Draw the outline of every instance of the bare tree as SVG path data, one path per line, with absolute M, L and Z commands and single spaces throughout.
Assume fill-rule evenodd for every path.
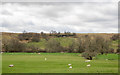
M 88 59 L 92 60 L 92 56 L 93 57 L 97 55 L 97 53 L 102 53 L 100 54 L 107 53 L 108 49 L 109 51 L 110 41 L 109 40 L 104 38 L 105 37 L 99 36 L 87 36 L 85 39 L 85 52 L 81 55 L 84 57 L 87 59 Z
M 75 48 L 76 50 L 76 46 L 75 39 L 74 41 L 73 39 L 71 44 L 69 44 L 68 49 L 69 54 L 70 53 L 74 52 Z
M 77 48 L 77 52 L 81 53 L 85 51 L 85 37 L 81 36 L 83 37 L 79 37 L 77 40 L 77 44 L 76 42 Z
M 61 47 L 60 42 L 55 39 L 50 39 L 47 43 L 46 45 L 48 50 L 48 52 L 60 52 L 62 49 L 62 45 Z
M 26 45 L 23 43 L 19 42 L 19 40 L 15 38 L 12 38 L 7 44 L 5 47 L 7 53 L 8 52 L 24 52 L 25 48 L 26 50 Z
M 95 36 L 96 43 L 96 47 L 99 53 L 100 51 L 101 54 L 108 53 L 111 45 L 111 41 L 110 40 L 105 38 L 106 37 L 100 36 Z

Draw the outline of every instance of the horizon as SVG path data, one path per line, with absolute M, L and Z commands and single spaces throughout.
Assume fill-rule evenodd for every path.
M 101 32 L 78 32 L 75 34 L 83 34 L 92 33 L 96 33 L 100 34 L 98 33 L 103 34 L 118 34 L 120 32 L 116 32 L 112 33 L 114 32 L 109 33 L 105 32 L 107 33 Z M 22 32 L 0 32 L 1 33 L 24 33 Z M 42 33 L 40 32 L 26 32 L 29 33 Z M 69 32 L 72 33 L 76 33 L 74 32 Z M 47 34 L 49 33 L 51 32 L 47 32 Z M 61 32 L 59 33 L 63 33 L 65 32 Z M 44 33 L 45 33 L 45 32 L 44 31 Z M 58 33 L 58 32 L 57 31 L 57 33 Z

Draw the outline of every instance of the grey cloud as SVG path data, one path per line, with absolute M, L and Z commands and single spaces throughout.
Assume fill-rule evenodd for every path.
M 6 10 L 4 10 L 0 13 L 3 15 L 13 15 L 13 14 Z
M 117 8 L 116 4 L 112 3 L 55 3 L 46 3 L 42 2 L 44 3 L 5 3 L 3 4 L 4 10 L 10 9 L 9 10 L 8 12 L 2 11 L 3 13 L 1 14 L 3 18 L 2 23 L 0 22 L 6 30 L 11 31 L 17 32 L 21 32 L 24 30 L 38 32 L 42 31 L 49 32 L 50 30 L 54 30 L 64 32 L 64 31 L 79 32 L 116 32 L 117 30 L 117 12 Z M 10 15 L 9 12 L 10 13 L 12 14 Z M 8 16 L 9 13 L 10 16 L 9 16 Z M 107 26 L 107 31 L 106 29 Z M 4 15 L 2 14 L 4 13 Z

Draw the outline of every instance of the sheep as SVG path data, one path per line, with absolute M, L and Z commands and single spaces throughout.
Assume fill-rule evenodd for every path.
M 92 60 L 85 60 L 85 62 L 90 62 Z
M 39 52 L 38 54 L 40 54 Z
M 69 66 L 73 64 L 68 64 Z
M 60 52 L 63 53 L 65 52 Z
M 90 67 L 92 65 L 88 64 L 87 67 Z
M 8 66 L 10 67 L 14 67 L 14 65 L 12 64 L 10 65 Z
M 45 62 L 47 59 L 48 58 L 45 58 Z
M 107 58 L 106 60 L 108 60 Z
M 3 54 L 3 52 L 0 53 Z
M 72 67 L 73 66 L 68 67 L 71 69 Z

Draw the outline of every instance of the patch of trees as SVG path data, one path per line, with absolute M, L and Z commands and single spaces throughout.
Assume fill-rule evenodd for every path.
M 7 38 L 5 39 L 4 37 L 3 42 L 2 51 L 5 52 L 26 52 L 30 53 L 33 52 L 31 53 L 36 52 L 47 52 L 45 51 L 44 50 L 39 48 L 38 46 L 34 45 L 26 45 L 28 44 L 20 41 L 18 40 L 20 39 L 14 38 Z
M 33 34 L 32 33 L 28 33 L 25 31 L 23 31 L 23 33 L 18 35 L 18 39 L 22 41 L 23 40 L 30 40 L 32 38 Z
M 20 42 L 19 41 L 18 39 L 14 38 L 7 40 L 7 42 L 5 41 L 6 39 L 2 41 L 4 41 L 3 44 L 3 48 L 4 52 L 24 52 L 24 51 L 26 48 L 25 44 Z
M 47 43 L 46 45 L 47 47 L 47 52 L 60 52 L 64 49 L 63 48 L 60 43 L 60 42 L 54 39 L 50 39 Z
M 110 48 L 111 44 L 111 41 L 110 40 L 105 38 L 106 37 L 98 36 L 94 36 L 96 35 L 92 36 L 89 36 L 85 37 L 87 36 L 82 36 L 75 40 L 73 40 L 73 42 L 67 47 L 62 47 L 60 44 L 60 42 L 54 39 L 53 41 L 53 39 L 49 40 L 48 44 L 47 42 L 47 47 L 49 50 L 49 52 L 67 52 L 71 53 L 75 52 L 78 53 L 82 53 L 82 56 L 86 58 L 87 59 L 92 60 L 92 58 L 98 54 L 104 54 L 105 52 L 105 54 L 109 53 L 113 53 L 114 51 L 115 50 Z
M 70 43 L 67 49 L 66 49 L 68 53 L 74 53 L 76 48 L 75 44 L 76 46 L 75 41 L 74 39 L 71 44 Z
M 72 36 L 76 37 L 76 33 L 66 32 L 62 33 L 58 32 L 52 30 L 48 36 L 47 34 L 43 32 L 39 33 L 32 33 L 26 32 L 24 29 L 23 33 L 22 33 L 18 35 L 18 39 L 21 41 L 25 40 L 25 41 L 38 42 L 40 41 L 40 38 L 42 38 L 48 41 L 50 38 L 49 36 L 60 37 L 68 37 Z
M 31 41 L 34 42 L 39 42 L 40 40 L 40 34 L 37 34 L 37 33 L 33 35 Z
M 49 37 L 46 33 L 42 32 L 41 33 L 41 38 L 45 39 L 47 42 L 49 39 Z
M 115 41 L 115 40 L 119 40 L 120 38 L 120 34 L 116 34 L 112 36 L 111 39 Z
M 29 33 L 25 31 L 23 31 L 23 33 L 18 35 L 18 39 L 21 41 L 25 40 L 28 41 L 35 42 L 39 42 L 40 40 L 40 34 L 36 33 Z
M 85 39 L 84 42 L 85 45 L 82 46 L 84 46 L 83 51 L 84 49 L 84 53 L 81 55 L 87 59 L 92 60 L 93 57 L 100 53 L 101 54 L 108 53 L 110 48 L 111 42 L 110 40 L 103 38 L 105 37 L 99 36 L 90 36 L 83 38 Z
M 120 43 L 118 46 L 117 53 L 119 53 L 120 55 Z
M 51 30 L 49 37 L 50 36 L 62 37 L 67 37 L 74 36 L 75 38 L 76 34 L 77 33 L 66 32 L 62 33 L 55 31 Z
M 39 42 L 40 40 L 40 38 L 44 38 L 44 39 L 46 38 L 47 39 L 46 43 L 46 47 L 45 49 L 41 49 L 39 46 L 33 45 L 27 45 L 27 43 L 23 43 L 20 39 L 20 37 L 16 38 L 18 37 L 10 37 L 4 36 L 3 41 L 2 39 L 3 43 L 3 50 L 6 52 L 53 52 L 51 53 L 60 52 L 76 53 L 82 53 L 82 56 L 87 59 L 92 60 L 94 56 L 96 56 L 98 54 L 102 54 L 113 53 L 114 51 L 114 49 L 110 48 L 111 44 L 111 40 L 106 38 L 104 35 L 104 37 L 99 35 L 87 35 L 81 36 L 78 38 L 73 39 L 72 42 L 73 43 L 70 43 L 67 47 L 63 47 L 60 42 L 61 41 L 56 40 L 58 39 L 52 38 L 48 39 L 46 34 L 42 33 L 41 34 L 41 35 L 36 33 L 36 34 L 33 35 L 32 33 L 31 36 L 25 33 L 24 34 L 23 32 L 22 37 L 25 36 L 24 38 L 26 37 L 28 38 L 29 36 L 29 40 L 30 38 L 32 42 Z M 117 52 L 120 52 L 120 46 L 118 46 L 118 48 Z M 22 34 L 18 35 L 19 36 Z

